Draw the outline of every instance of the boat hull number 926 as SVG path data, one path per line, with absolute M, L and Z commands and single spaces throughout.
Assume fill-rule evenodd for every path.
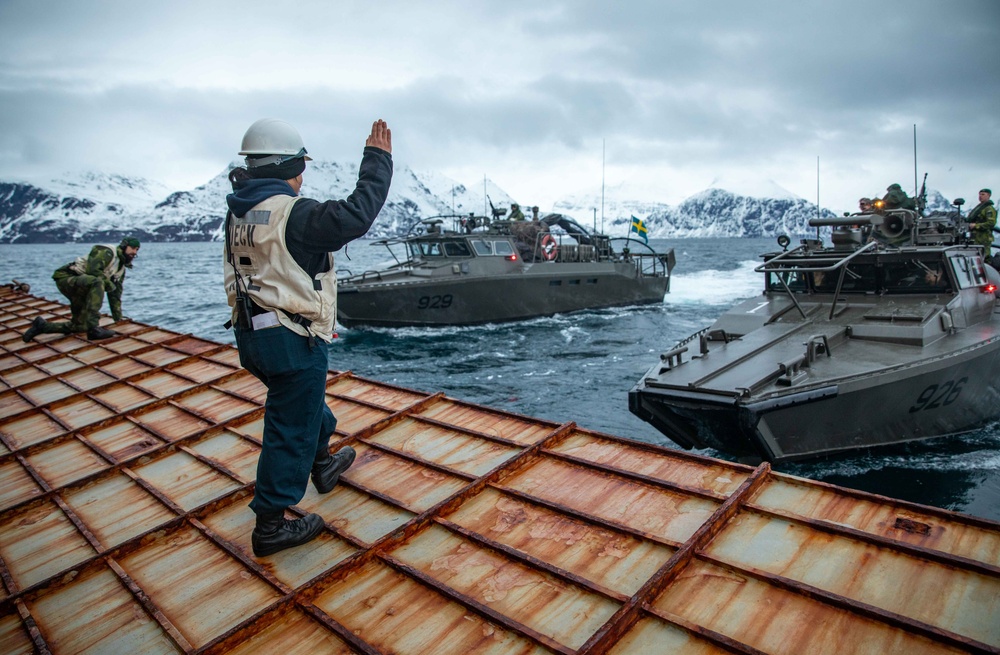
M 418 299 L 418 309 L 444 309 L 451 306 L 453 298 L 451 294 L 446 294 L 440 295 L 423 296 Z
M 924 389 L 919 396 L 914 404 L 909 408 L 909 412 L 913 413 L 924 410 L 930 410 L 949 405 L 957 400 L 964 386 L 968 382 L 968 377 L 963 377 L 956 381 L 949 380 L 940 384 L 933 384 Z

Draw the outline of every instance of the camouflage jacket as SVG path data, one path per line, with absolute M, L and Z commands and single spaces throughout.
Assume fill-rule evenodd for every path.
M 993 239 L 993 228 L 995 227 L 997 219 L 997 212 L 991 199 L 979 204 L 969 212 L 967 219 L 968 223 L 976 225 L 972 229 L 972 234 L 974 242 L 986 248 L 986 255 L 990 255 L 990 249 Z

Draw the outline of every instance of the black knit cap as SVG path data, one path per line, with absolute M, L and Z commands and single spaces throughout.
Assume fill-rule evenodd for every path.
M 122 248 L 127 247 L 140 248 L 140 242 L 137 238 L 131 237 L 127 237 L 122 239 L 120 246 Z
M 279 163 L 256 167 L 248 167 L 248 172 L 252 178 L 267 178 L 285 180 L 293 179 L 302 173 L 306 169 L 305 157 L 299 157 Z

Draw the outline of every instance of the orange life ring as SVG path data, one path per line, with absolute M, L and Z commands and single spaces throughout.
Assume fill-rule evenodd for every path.
M 554 237 L 550 234 L 545 234 L 541 240 L 541 250 L 543 258 L 548 261 L 556 259 L 558 252 L 558 245 Z

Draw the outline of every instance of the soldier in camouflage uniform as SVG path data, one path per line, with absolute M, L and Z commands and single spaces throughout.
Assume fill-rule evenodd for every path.
M 914 199 L 908 197 L 899 184 L 894 183 L 887 187 L 887 192 L 883 199 L 884 209 L 895 209 L 899 208 L 912 210 L 916 209 Z
M 976 244 L 984 246 L 984 255 L 989 258 L 993 239 L 993 230 L 997 221 L 997 211 L 991 198 L 991 189 L 985 188 L 979 191 L 979 204 L 969 212 L 967 219 L 972 234 L 973 240 Z
M 48 322 L 37 316 L 22 337 L 25 342 L 31 341 L 38 333 L 60 333 L 65 334 L 86 332 L 89 339 L 94 340 L 104 339 L 117 335 L 114 331 L 98 326 L 101 308 L 106 291 L 112 316 L 115 321 L 122 320 L 121 299 L 126 268 L 132 268 L 132 261 L 137 256 L 140 246 L 139 239 L 125 238 L 117 247 L 110 245 L 95 245 L 87 257 L 80 257 L 55 271 L 53 278 L 60 292 L 70 300 L 72 317 L 68 322 Z

